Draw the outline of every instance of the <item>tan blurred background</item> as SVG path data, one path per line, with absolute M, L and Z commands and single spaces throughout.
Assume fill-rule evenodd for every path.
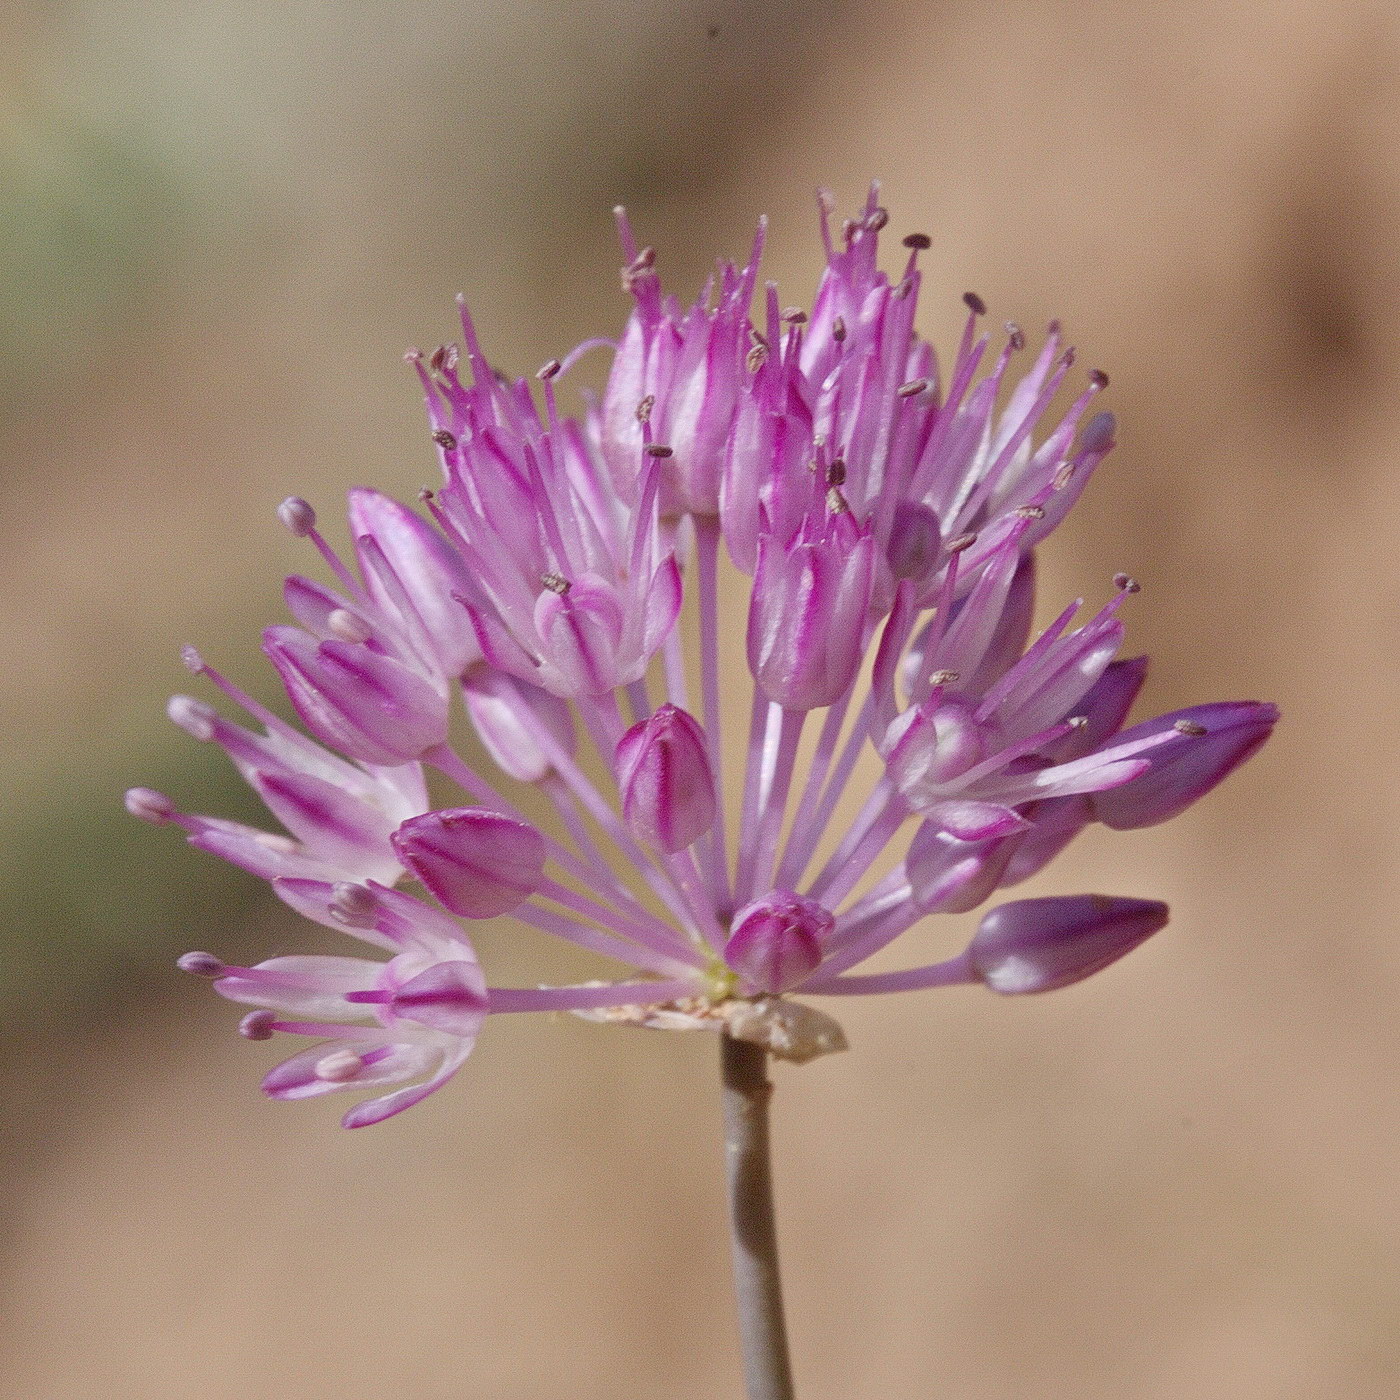
M 1035 886 L 1167 897 L 1173 928 L 1105 976 L 1055 996 L 1012 1001 L 960 991 L 843 1007 L 854 1053 L 778 1074 L 778 1173 L 794 1338 L 804 1400 L 1389 1400 L 1400 1363 L 1400 1068 L 1395 756 L 1400 404 L 1400 129 L 1392 6 L 1040 0 L 778 4 L 763 0 L 322 4 L 257 0 L 23 0 L 7 7 L 0 105 L 0 458 L 4 464 L 3 864 L 9 909 L 0 977 L 4 1073 L 0 1392 L 8 1400 L 338 1400 L 392 1394 L 404 1400 L 707 1400 L 739 1395 L 719 1191 L 713 1042 L 504 1017 L 451 1088 L 385 1127 L 344 1135 L 332 1107 L 265 1104 L 255 1086 L 274 1052 L 236 1040 L 229 1009 L 169 968 L 181 948 L 262 955 L 309 942 L 255 882 L 121 815 L 120 789 L 141 780 L 230 816 L 255 810 L 217 760 L 162 721 L 184 640 L 272 693 L 254 658 L 257 628 L 279 615 L 279 574 L 308 563 L 270 513 L 293 490 L 334 514 L 345 486 L 364 481 L 409 494 L 434 470 L 402 348 L 452 334 L 452 293 L 465 289 L 500 362 L 519 373 L 624 316 L 607 210 L 623 199 L 687 296 L 715 253 L 740 254 L 758 212 L 774 216 L 773 264 L 791 301 L 807 297 L 819 267 L 811 188 L 830 183 L 849 207 L 878 175 L 898 231 L 930 231 L 924 329 L 947 345 L 965 288 L 1024 325 L 1063 315 L 1090 362 L 1110 370 L 1122 444 L 1047 555 L 1045 607 L 1127 566 L 1145 582 L 1129 637 L 1155 657 L 1151 711 L 1212 698 L 1276 698 L 1287 717 L 1271 748 L 1211 801 L 1167 828 L 1088 835 Z M 482 938 L 487 965 L 505 982 L 541 958 L 502 927 Z M 954 920 L 913 937 L 898 960 L 950 949 L 966 929 Z

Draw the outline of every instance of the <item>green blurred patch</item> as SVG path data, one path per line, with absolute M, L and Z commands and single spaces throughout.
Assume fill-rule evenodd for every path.
M 19 96 L 0 120 L 0 345 L 0 402 L 22 398 L 38 383 L 53 385 L 93 372 L 85 361 L 86 342 L 116 329 L 127 330 L 153 300 L 152 293 L 194 208 L 178 181 L 147 152 L 74 113 Z

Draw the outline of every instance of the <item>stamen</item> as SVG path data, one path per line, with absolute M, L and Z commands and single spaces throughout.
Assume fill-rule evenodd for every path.
M 806 324 L 808 318 L 807 313 L 799 307 L 788 307 L 782 311 L 780 319 L 786 323 L 794 325 Z
M 238 1026 L 238 1033 L 246 1039 L 256 1041 L 270 1039 L 274 1032 L 275 1015 L 272 1011 L 265 1009 L 258 1009 L 243 1017 Z
M 176 809 L 171 799 L 164 794 L 149 788 L 135 787 L 128 790 L 123 798 L 126 809 L 130 815 L 154 825 L 164 824 L 173 819 Z
M 828 491 L 826 497 L 827 508 L 830 513 L 835 515 L 851 513 L 849 505 L 840 491 L 835 487 L 831 487 Z
M 1113 585 L 1123 593 L 1134 594 L 1141 591 L 1141 585 L 1133 578 L 1125 573 L 1120 572 L 1113 575 Z
M 193 951 L 183 954 L 177 961 L 177 967 L 184 973 L 205 978 L 220 978 L 226 973 L 226 966 L 222 961 L 210 953 L 201 951 Z
M 647 394 L 639 402 L 635 411 L 635 415 L 638 422 L 644 425 L 650 422 L 651 415 L 657 398 L 654 394 Z
M 918 232 L 913 232 L 902 238 L 902 246 L 915 251 L 922 251 L 931 248 L 931 239 L 929 235 Z
M 204 674 L 207 668 L 200 654 L 194 646 L 187 644 L 180 647 L 180 658 L 182 663 L 192 674 L 199 675 Z
M 170 719 L 192 737 L 201 742 L 208 742 L 213 739 L 217 716 L 212 707 L 190 696 L 177 695 L 172 697 L 167 704 L 167 714 Z
M 1016 323 L 1008 321 L 1004 326 L 1009 336 L 1009 342 L 1012 349 L 1016 351 L 1024 350 L 1026 343 L 1026 337 L 1023 331 Z
M 293 496 L 285 499 L 277 508 L 277 514 L 281 522 L 290 533 L 299 538 L 307 536 L 316 526 L 316 514 L 312 506 L 302 498 Z
M 562 370 L 562 363 L 556 358 L 551 358 L 536 371 L 536 380 L 547 381 L 554 379 Z
M 932 686 L 940 687 L 956 683 L 960 678 L 960 674 L 957 670 L 941 669 L 930 674 L 929 681 Z
M 432 440 L 446 451 L 454 451 L 458 445 L 456 437 L 449 431 L 445 429 L 438 429 L 431 433 Z
M 1196 722 L 1182 719 L 1175 722 L 1173 726 L 1175 731 L 1187 736 L 1199 737 L 1209 733 L 1206 727 Z
M 846 325 L 843 317 L 837 315 L 832 322 L 832 338 L 837 344 L 842 343 L 846 339 L 847 331 Z
M 365 1062 L 358 1054 L 347 1048 L 342 1048 L 328 1054 L 316 1063 L 313 1072 L 316 1078 L 328 1083 L 344 1083 L 354 1079 L 364 1067 Z
M 1074 730 L 1082 730 L 1087 728 L 1090 722 L 1088 716 L 1079 715 L 1070 717 L 1064 722 Z
M 987 308 L 985 301 L 976 292 L 965 292 L 962 298 L 963 302 L 974 315 L 979 316 L 986 314 Z
M 673 449 L 669 446 L 657 443 L 648 443 L 644 449 L 647 455 L 656 458 L 670 458 L 673 454 Z
M 551 571 L 541 575 L 541 584 L 550 591 L 562 597 L 568 593 L 571 587 L 571 583 L 559 573 Z
M 372 631 L 362 618 L 346 609 L 336 608 L 328 615 L 327 626 L 334 636 L 343 641 L 354 644 L 360 644 L 369 640 L 372 635 Z
M 348 927 L 369 928 L 374 926 L 378 910 L 378 904 L 372 892 L 364 885 L 347 881 L 337 883 L 333 886 L 330 912 L 335 919 Z
M 835 458 L 829 465 L 826 472 L 826 481 L 828 486 L 839 487 L 845 483 L 847 476 L 846 464 L 842 458 Z M 815 469 L 815 461 L 811 466 Z
M 1027 504 L 1016 508 L 1013 513 L 1021 518 L 1029 520 L 1038 520 L 1043 519 L 1046 513 L 1042 506 L 1031 504 Z
M 951 555 L 959 553 L 965 550 L 975 543 L 978 537 L 977 532 L 969 532 L 955 537 L 944 545 L 945 552 Z
M 930 382 L 924 377 L 903 383 L 897 390 L 897 395 L 901 398 L 911 398 L 927 391 Z
M 865 228 L 872 232 L 880 232 L 889 222 L 889 213 L 885 208 L 877 206 L 866 215 L 863 221 Z
M 747 368 L 751 373 L 755 373 L 761 368 L 768 358 L 769 351 L 763 344 L 755 344 L 746 355 L 745 362 Z
M 1108 375 L 1103 371 L 1099 369 L 1095 369 L 1090 372 L 1089 379 L 1096 386 L 1101 389 L 1108 387 L 1110 381 Z

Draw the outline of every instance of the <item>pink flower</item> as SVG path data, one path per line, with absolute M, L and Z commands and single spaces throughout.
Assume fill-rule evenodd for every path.
M 463 344 L 409 357 L 420 379 L 445 485 L 420 497 L 426 516 L 365 488 L 351 492 L 349 563 L 322 536 L 306 501 L 283 502 L 282 523 L 317 549 L 331 577 L 286 581 L 294 625 L 269 628 L 264 646 L 310 739 L 187 653 L 187 662 L 262 725 L 262 733 L 222 718 L 204 698 L 176 697 L 169 713 L 195 739 L 220 744 L 284 830 L 268 832 L 182 811 L 163 793 L 133 788 L 128 808 L 266 879 L 291 908 L 388 956 L 281 956 L 245 969 L 193 952 L 181 964 L 251 1010 L 241 1027 L 252 1040 L 287 1032 L 317 1041 L 270 1072 L 265 1091 L 288 1099 L 367 1089 L 346 1123 L 373 1123 L 428 1095 L 462 1064 L 490 1014 L 563 1010 L 642 1026 L 727 1028 L 799 1060 L 841 1045 L 839 1028 L 792 998 L 978 984 L 1004 994 L 1053 990 L 1103 969 L 1166 924 L 1165 905 L 1115 896 L 1056 896 L 994 907 L 956 956 L 896 972 L 854 971 L 925 917 L 965 914 L 1038 871 L 1091 826 L 1134 828 L 1170 818 L 1213 788 L 1266 740 L 1278 711 L 1256 701 L 1204 704 L 1129 726 L 1146 661 L 1119 659 L 1130 579 L 1083 621 L 1076 602 L 1034 638 L 1035 548 L 1064 516 L 1115 439 L 1113 416 L 1092 410 L 1108 379 L 1078 372 L 1057 324 L 1034 352 L 1015 325 L 993 351 L 978 297 L 946 369 L 914 328 L 926 237 L 911 233 L 899 273 L 882 271 L 877 253 L 888 217 L 876 193 L 837 230 L 824 195 L 821 222 L 828 260 L 811 310 L 784 305 L 770 284 L 754 308 L 763 226 L 744 267 L 728 264 L 689 308 L 661 290 L 653 257 L 620 216 L 631 308 L 601 401 L 570 417 L 556 393 L 587 343 L 526 381 L 493 371 L 463 310 Z M 573 986 L 489 987 L 461 921 L 496 919 L 577 945 L 611 975 Z M 721 702 L 738 687 L 750 702 L 741 801 L 727 808 Z M 719 632 L 723 553 L 749 578 L 746 671 Z M 451 738 L 459 691 L 487 761 L 470 763 Z M 869 745 L 885 766 L 855 803 L 846 803 Z M 423 768 L 434 769 L 443 795 L 431 804 Z M 393 888 L 409 877 L 422 883 L 424 899 Z

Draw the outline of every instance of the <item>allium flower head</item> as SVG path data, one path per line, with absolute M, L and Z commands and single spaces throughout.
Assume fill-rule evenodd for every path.
M 844 1045 L 838 1025 L 800 998 L 972 984 L 1015 995 L 1067 986 L 1112 963 L 1166 924 L 1164 904 L 1091 894 L 1015 901 L 988 911 L 960 954 L 907 971 L 853 971 L 926 916 L 965 913 L 1038 872 L 1090 824 L 1129 829 L 1168 819 L 1211 789 L 1267 739 L 1278 712 L 1257 701 L 1204 704 L 1129 726 L 1146 659 L 1118 659 L 1133 580 L 1120 575 L 1097 610 L 1073 603 L 1034 637 L 1035 549 L 1067 512 L 1115 441 L 1113 416 L 1091 410 L 1108 379 L 1079 371 L 1056 323 L 1035 349 L 1018 326 L 988 334 L 981 299 L 968 294 L 965 332 L 945 368 L 915 329 L 925 235 L 909 234 L 895 274 L 878 257 L 888 217 L 874 189 L 860 213 L 835 225 L 830 197 L 819 199 L 827 266 L 808 312 L 759 279 L 763 224 L 743 265 L 726 264 L 689 307 L 662 289 L 656 261 L 619 211 L 625 289 L 633 301 L 603 394 L 570 417 L 558 394 L 589 342 L 524 379 L 493 370 L 464 307 L 461 345 L 411 355 L 444 481 L 413 509 L 369 489 L 350 493 L 348 556 L 336 553 L 304 500 L 283 503 L 282 523 L 318 550 L 330 577 L 287 580 L 292 625 L 270 627 L 263 643 L 306 735 L 186 652 L 187 663 L 262 728 L 226 719 L 207 698 L 175 697 L 170 716 L 195 739 L 220 744 L 284 830 L 272 833 L 182 811 L 164 794 L 133 788 L 128 809 L 261 876 L 297 912 L 389 956 L 279 957 L 246 969 L 194 952 L 180 964 L 252 1010 L 241 1024 L 250 1039 L 289 1033 L 318 1041 L 270 1072 L 263 1088 L 278 1099 L 365 1089 L 346 1125 L 375 1123 L 433 1091 L 463 1063 L 489 1014 L 546 1009 L 653 1027 L 719 1027 L 797 1061 Z M 592 951 L 612 976 L 569 987 L 489 988 L 466 930 L 499 917 Z M 737 685 L 738 636 L 720 637 L 721 554 L 751 580 L 745 649 L 752 695 L 741 801 L 727 811 L 720 696 Z M 835 822 L 866 754 L 882 765 L 853 819 Z M 556 816 L 534 824 L 517 802 L 527 785 L 546 796 Z M 471 766 L 452 737 L 466 715 L 486 760 Z M 441 808 L 429 805 L 426 767 L 461 790 Z M 682 587 L 694 591 L 696 636 L 683 636 Z

